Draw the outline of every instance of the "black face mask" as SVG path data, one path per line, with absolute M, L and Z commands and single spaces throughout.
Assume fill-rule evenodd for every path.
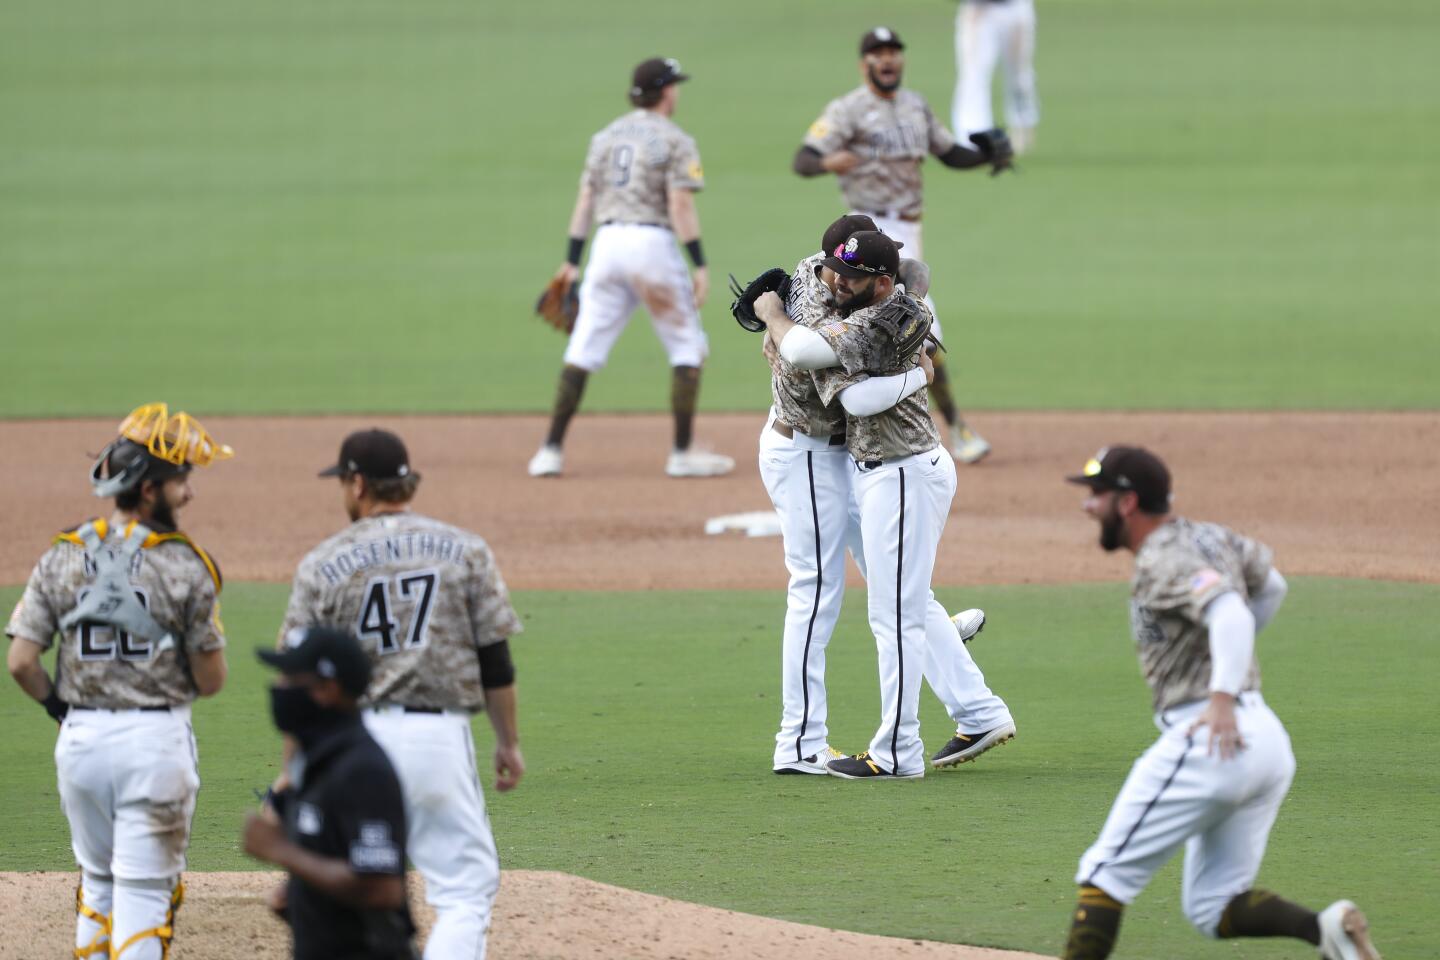
M 315 736 L 349 717 L 344 712 L 321 706 L 311 696 L 305 687 L 281 687 L 275 686 L 270 688 L 271 708 L 273 720 L 278 730 L 295 736 L 303 746 L 308 745 Z

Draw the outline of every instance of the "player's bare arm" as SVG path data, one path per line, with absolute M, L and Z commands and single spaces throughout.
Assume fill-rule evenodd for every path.
M 905 287 L 906 292 L 916 299 L 923 299 L 928 293 L 930 287 L 931 275 L 928 265 L 919 260 L 907 258 L 901 258 L 897 280 Z
M 41 645 L 24 637 L 17 636 L 12 637 L 7 656 L 7 666 L 11 676 L 26 694 L 38 702 L 44 703 L 53 691 L 53 685 L 41 661 L 41 656 L 45 649 Z
M 799 176 L 812 177 L 827 173 L 844 174 L 849 172 L 861 163 L 861 158 L 850 150 L 842 149 L 823 155 L 813 147 L 803 144 L 797 151 L 792 161 L 792 168 Z
M 568 283 L 573 284 L 578 277 L 580 256 L 592 225 L 594 206 L 594 195 L 589 183 L 585 182 L 580 185 L 568 227 L 569 247 L 566 261 L 555 271 L 555 277 L 562 278 Z
M 228 668 L 223 648 L 208 651 L 192 652 L 189 656 L 190 667 L 199 697 L 207 697 L 215 695 L 222 689 L 228 674 Z
M 353 907 L 370 910 L 398 910 L 405 902 L 404 880 L 402 876 L 357 874 L 346 860 L 322 856 L 289 841 L 279 825 L 255 813 L 247 815 L 243 839 L 244 851 L 251 856 L 282 868 L 336 900 Z
M 524 774 L 525 766 L 518 735 L 518 697 L 514 683 L 507 686 L 486 690 L 486 711 L 496 738 L 494 765 L 496 776 L 496 790 L 506 792 L 517 786 Z
M 708 268 L 705 264 L 703 255 L 699 253 L 700 231 L 699 219 L 694 200 L 694 191 L 687 189 L 671 189 L 667 195 L 667 203 L 670 220 L 677 238 L 686 248 L 695 264 L 692 274 L 694 296 L 697 307 L 703 306 L 709 290 Z

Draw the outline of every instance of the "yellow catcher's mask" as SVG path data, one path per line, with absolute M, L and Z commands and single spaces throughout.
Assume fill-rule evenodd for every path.
M 230 446 L 217 443 L 198 421 L 183 411 L 170 415 L 166 403 L 152 403 L 138 407 L 128 415 L 118 428 L 120 436 L 143 446 L 152 456 L 177 466 L 188 465 L 204 467 L 215 461 L 232 458 L 235 452 Z
M 170 415 L 166 403 L 152 403 L 135 408 L 119 426 L 119 436 L 101 452 L 90 472 L 93 491 L 97 497 L 117 496 L 135 488 L 144 478 L 158 479 L 235 456 L 231 446 L 217 443 L 199 422 L 185 412 Z

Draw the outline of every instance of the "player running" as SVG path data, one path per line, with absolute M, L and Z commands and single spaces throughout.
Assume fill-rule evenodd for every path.
M 1076 878 L 1081 890 L 1063 960 L 1103 960 L 1112 953 L 1123 910 L 1182 846 L 1186 849 L 1181 904 L 1192 924 L 1205 935 L 1218 938 L 1286 936 L 1317 945 L 1324 960 L 1378 960 L 1363 913 L 1348 900 L 1337 901 L 1318 914 L 1254 886 L 1269 834 L 1295 773 L 1295 760 L 1286 729 L 1261 696 L 1254 638 L 1280 607 L 1288 586 L 1273 566 L 1271 548 L 1217 524 L 1197 522 L 1170 514 L 1171 475 L 1159 457 L 1141 448 L 1115 446 L 1101 450 L 1071 482 L 1091 489 L 1082 506 L 1100 524 L 1100 544 L 1107 552 L 1123 548 L 1135 553 L 1130 616 L 1143 674 L 1150 687 L 1160 738 L 1136 761 L 1096 841 L 1082 857 Z

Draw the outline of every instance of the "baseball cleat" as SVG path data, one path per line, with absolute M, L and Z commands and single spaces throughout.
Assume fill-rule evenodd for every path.
M 1011 720 L 988 731 L 968 735 L 958 731 L 952 739 L 930 759 L 934 767 L 939 768 L 975 760 L 982 754 L 996 746 L 1008 742 L 1016 736 L 1016 725 Z
M 829 775 L 827 765 L 830 761 L 842 758 L 846 756 L 828 745 L 818 753 L 802 759 L 776 764 L 773 768 L 774 773 L 780 775 Z
M 984 438 L 967 427 L 957 427 L 951 428 L 951 453 L 954 459 L 965 464 L 977 464 L 991 452 L 991 446 Z
M 529 475 L 533 477 L 558 476 L 563 472 L 563 451 L 557 446 L 545 445 L 540 448 L 529 461 L 528 468 Z
M 676 450 L 671 453 L 667 461 L 665 471 L 668 476 L 676 478 L 706 477 L 719 476 L 730 473 L 734 467 L 734 460 L 727 456 L 702 451 L 688 450 L 682 451 Z
M 1365 916 L 1352 901 L 1340 900 L 1332 904 L 1317 916 L 1321 935 L 1320 956 L 1325 960 L 1381 960 L 1381 956 L 1370 940 L 1368 932 L 1368 922 Z
M 950 618 L 963 642 L 967 643 L 982 631 L 986 621 L 985 611 L 976 607 L 959 612 Z
M 885 770 L 872 760 L 867 751 L 857 755 L 833 760 L 828 763 L 830 775 L 844 779 L 856 780 L 873 779 L 893 780 L 923 778 L 924 770 L 910 774 L 898 774 Z

